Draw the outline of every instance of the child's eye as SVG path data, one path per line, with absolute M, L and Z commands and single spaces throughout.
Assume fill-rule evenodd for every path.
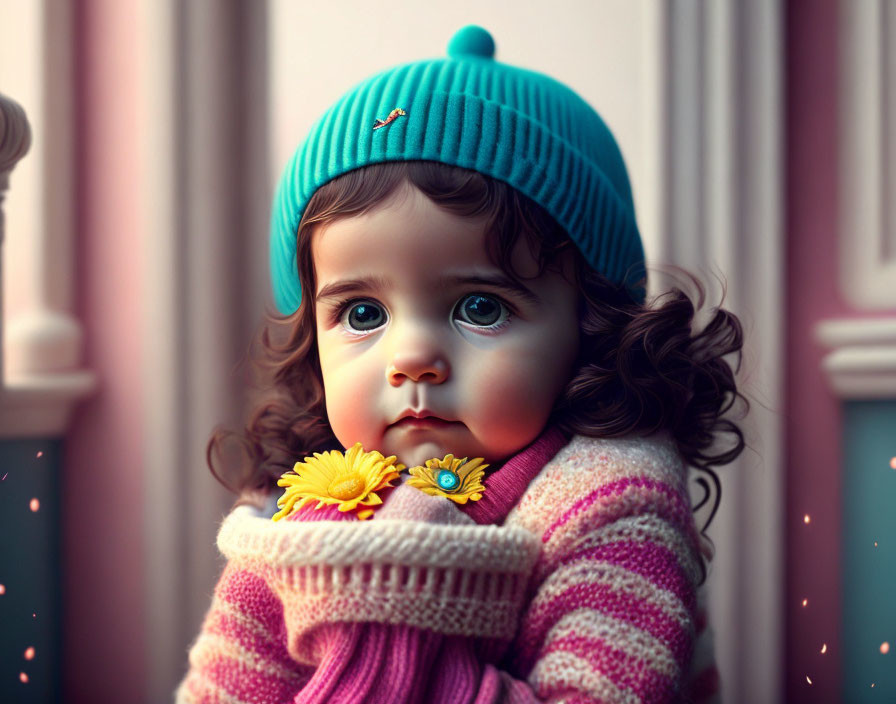
M 357 301 L 349 304 L 345 307 L 341 315 L 341 324 L 352 331 L 364 332 L 376 329 L 385 323 L 386 319 L 386 312 L 380 305 L 370 301 Z
M 463 322 L 474 326 L 495 329 L 502 327 L 509 319 L 511 314 L 507 306 L 499 298 L 478 293 L 465 296 L 459 301 L 455 310 L 454 317 Z

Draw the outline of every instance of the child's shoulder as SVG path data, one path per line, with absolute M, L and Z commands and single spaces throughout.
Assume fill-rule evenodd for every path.
M 617 438 L 598 438 L 576 435 L 545 466 L 533 481 L 527 494 L 559 489 L 568 495 L 577 495 L 584 491 L 636 476 L 654 479 L 661 482 L 680 483 L 684 474 L 683 462 L 671 437 L 666 433 L 658 433 L 648 436 L 629 436 Z
M 671 437 L 666 432 L 647 436 L 628 436 L 620 438 L 596 438 L 577 435 L 548 462 L 530 484 L 523 496 L 508 518 L 508 523 L 518 523 L 538 534 L 543 534 L 547 528 L 568 514 L 598 512 L 604 509 L 614 512 L 634 509 L 637 503 L 645 509 L 645 502 L 669 500 L 679 504 L 686 496 L 686 469 Z

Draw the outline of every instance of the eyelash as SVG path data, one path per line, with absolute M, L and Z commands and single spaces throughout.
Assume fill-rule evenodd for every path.
M 385 307 L 372 299 L 355 297 L 337 301 L 333 307 L 330 319 L 330 324 L 334 326 L 339 324 L 343 333 L 355 337 L 360 337 L 365 336 L 374 331 L 360 331 L 354 330 L 342 323 L 342 319 L 352 306 L 361 303 L 373 303 L 385 310 Z M 388 321 L 388 314 L 386 318 Z
M 475 330 L 478 334 L 495 334 L 507 326 L 516 316 L 516 310 L 500 296 L 491 293 L 471 292 L 460 297 L 452 310 L 452 316 L 463 301 L 472 296 L 478 295 L 495 300 L 506 313 L 506 317 L 503 321 L 486 326 L 476 325 L 463 320 L 459 320 L 466 328 Z
M 466 328 L 475 330 L 478 334 L 494 334 L 506 327 L 517 315 L 516 309 L 502 297 L 492 293 L 471 292 L 463 295 L 459 298 L 452 309 L 452 316 L 460 303 L 460 302 L 473 295 L 481 295 L 495 300 L 506 310 L 507 316 L 505 320 L 491 326 L 480 326 L 459 320 Z M 373 303 L 385 309 L 386 308 L 373 299 L 360 297 L 354 297 L 335 301 L 328 319 L 331 326 L 340 325 L 345 333 L 352 336 L 364 336 L 373 331 L 355 331 L 347 326 L 342 324 L 342 320 L 346 313 L 353 305 L 366 302 Z

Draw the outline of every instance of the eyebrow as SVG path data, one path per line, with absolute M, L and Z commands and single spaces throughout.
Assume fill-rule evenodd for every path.
M 316 299 L 329 298 L 340 298 L 346 295 L 358 292 L 363 290 L 374 291 L 380 291 L 388 287 L 388 281 L 385 277 L 377 276 L 368 276 L 354 279 L 335 281 L 322 286 L 316 295 Z
M 443 276 L 433 281 L 435 285 L 441 288 L 462 285 L 478 285 L 485 286 L 502 291 L 508 294 L 518 296 L 530 303 L 536 305 L 541 304 L 541 299 L 527 287 L 502 273 L 490 273 L 486 274 Z M 358 278 L 336 281 L 325 284 L 316 295 L 316 299 L 331 298 L 339 298 L 355 293 L 366 291 L 376 292 L 388 288 L 390 282 L 386 277 L 378 276 L 367 276 Z
M 503 291 L 509 294 L 518 296 L 533 304 L 537 305 L 541 303 L 540 298 L 527 287 L 502 273 L 495 273 L 491 274 L 443 277 L 442 281 L 450 285 L 483 285 Z

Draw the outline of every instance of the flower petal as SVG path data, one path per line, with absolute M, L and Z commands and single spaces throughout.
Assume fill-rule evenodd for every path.
M 364 452 L 361 443 L 356 443 L 344 453 L 337 450 L 317 453 L 296 464 L 292 472 L 285 473 L 278 481 L 278 485 L 286 487 L 285 494 L 277 501 L 282 510 L 277 513 L 278 520 L 309 502 L 317 502 L 317 509 L 326 505 L 336 505 L 339 511 L 348 512 L 356 509 L 361 505 L 370 507 L 382 504 L 382 499 L 374 492 L 392 487 L 391 482 L 399 478 L 399 474 L 406 466 L 395 462 L 397 458 L 393 456 L 386 458 L 377 451 Z M 359 475 L 363 483 L 363 488 L 358 495 L 349 499 L 341 499 L 330 494 L 330 487 L 335 479 L 348 474 Z M 373 511 L 368 508 L 365 513 Z

